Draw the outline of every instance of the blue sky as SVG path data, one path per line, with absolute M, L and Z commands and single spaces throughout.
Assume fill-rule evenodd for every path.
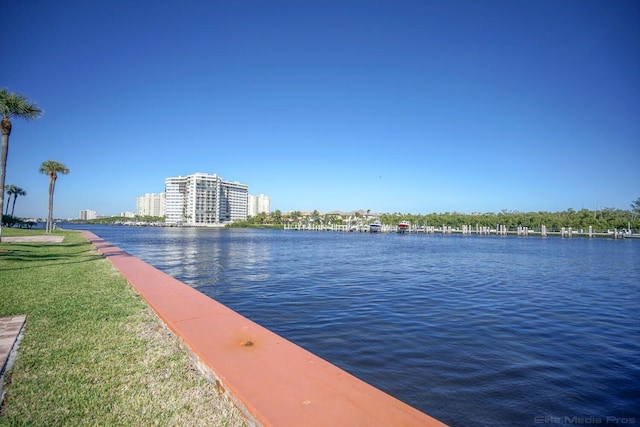
M 640 193 L 640 4 L 637 0 L 400 1 L 57 1 L 5 1 L 0 4 L 0 38 L 3 42 L 0 86 L 35 100 L 46 113 L 36 121 L 13 120 L 6 181 L 28 191 L 16 204 L 16 215 L 46 217 L 48 178 L 37 171 L 43 160 L 64 162 L 71 174 L 59 177 L 55 195 L 55 217 L 77 217 L 80 209 L 92 209 L 105 216 L 135 209 L 135 196 L 164 191 L 164 177 L 206 172 L 248 184 L 250 193 L 271 195 L 271 210 L 356 210 L 411 213 L 529 211 L 613 207 L 627 209 Z

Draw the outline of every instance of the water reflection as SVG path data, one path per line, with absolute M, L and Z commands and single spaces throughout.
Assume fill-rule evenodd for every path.
M 126 240 L 127 250 L 171 275 L 213 297 L 230 292 L 239 292 L 248 287 L 267 284 L 270 279 L 270 266 L 272 262 L 272 245 L 254 233 L 235 232 L 230 234 L 228 230 L 210 230 L 165 228 L 157 232 L 146 233 L 136 242 Z

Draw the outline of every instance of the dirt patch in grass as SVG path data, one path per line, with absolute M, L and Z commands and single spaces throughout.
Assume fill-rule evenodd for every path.
M 23 236 L 3 237 L 1 242 L 14 243 L 19 242 L 42 243 L 60 243 L 64 241 L 64 236 L 54 235 L 34 235 L 32 236 Z

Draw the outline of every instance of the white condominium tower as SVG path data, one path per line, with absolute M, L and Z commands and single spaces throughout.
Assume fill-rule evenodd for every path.
M 165 193 L 158 194 L 152 193 L 147 193 L 143 196 L 137 197 L 137 205 L 136 214 L 140 216 L 150 216 L 161 217 L 165 215 Z
M 224 181 L 220 176 L 203 173 L 196 173 L 187 176 L 169 177 L 165 179 L 165 192 L 166 196 L 165 209 L 166 223 L 202 226 L 222 223 L 237 220 L 244 220 L 247 216 L 248 185 L 235 182 Z
M 79 215 L 79 219 L 84 220 L 89 220 L 96 219 L 97 217 L 97 212 L 94 210 L 81 210 Z
M 248 211 L 247 213 L 249 217 L 254 216 L 260 213 L 270 213 L 270 197 L 263 194 L 258 195 L 248 195 Z

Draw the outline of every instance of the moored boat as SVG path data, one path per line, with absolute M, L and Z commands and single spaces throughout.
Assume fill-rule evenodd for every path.
M 382 229 L 382 225 L 379 221 L 375 221 L 369 225 L 369 230 L 371 233 L 380 232 Z
M 397 232 L 400 233 L 404 233 L 410 231 L 410 223 L 407 221 L 401 221 L 397 226 Z

